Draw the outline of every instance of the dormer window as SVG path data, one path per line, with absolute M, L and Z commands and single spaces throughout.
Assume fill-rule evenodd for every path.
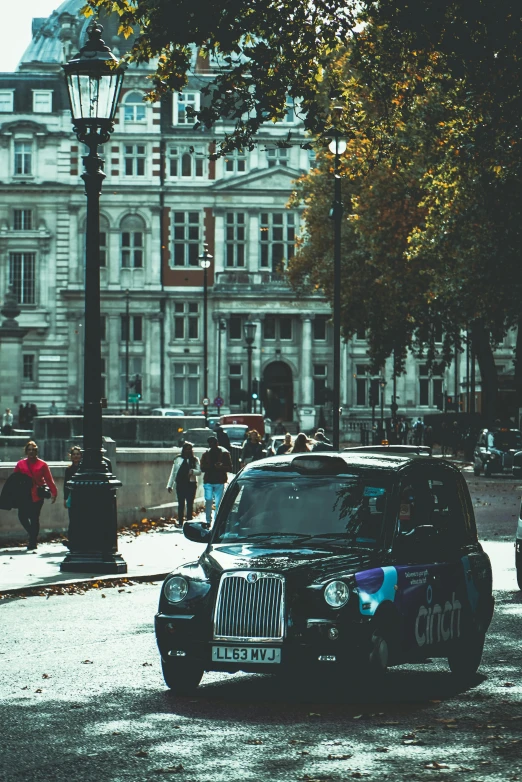
M 125 97 L 124 108 L 124 118 L 125 122 L 144 122 L 146 119 L 146 106 L 143 100 L 143 94 L 136 92 L 131 92 Z
M 195 119 L 188 116 L 187 111 L 189 107 L 195 111 L 198 111 L 200 107 L 200 93 L 196 91 L 184 91 L 173 95 L 173 124 L 176 125 L 193 126 L 195 123 Z
M 288 148 L 270 148 L 266 150 L 268 165 L 269 169 L 270 168 L 278 166 L 288 166 Z
M 52 113 L 52 91 L 48 90 L 33 90 L 33 113 Z

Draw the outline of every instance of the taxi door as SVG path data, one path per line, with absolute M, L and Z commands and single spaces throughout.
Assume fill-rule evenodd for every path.
M 466 601 L 466 588 L 456 526 L 463 515 L 456 483 L 457 473 L 431 464 L 414 464 L 401 483 L 395 532 L 392 547 L 397 576 L 397 595 L 395 604 L 402 619 L 402 648 L 408 658 L 444 654 L 444 648 L 453 640 L 460 637 Z

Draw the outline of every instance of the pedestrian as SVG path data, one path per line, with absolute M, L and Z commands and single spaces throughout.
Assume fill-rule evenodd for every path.
M 1 433 L 4 435 L 11 435 L 14 418 L 10 408 L 6 408 L 5 412 L 2 417 Z
M 53 504 L 57 499 L 57 489 L 47 463 L 38 457 L 38 445 L 33 441 L 29 441 L 24 449 L 26 456 L 16 464 L 14 472 L 18 472 L 28 476 L 33 480 L 30 495 L 18 508 L 18 517 L 22 525 L 29 535 L 28 551 L 36 550 L 40 526 L 39 519 L 44 499 L 51 496 Z
M 424 445 L 428 447 L 432 448 L 434 443 L 434 438 L 433 427 L 427 423 L 424 430 Z
M 53 400 L 49 408 L 48 413 L 50 415 L 58 415 L 58 409 L 54 400 Z
M 325 438 L 324 433 L 317 431 L 314 438 L 316 441 L 312 448 L 312 452 L 329 451 L 333 451 L 334 449 L 332 445 L 328 442 L 326 442 Z
M 178 513 L 177 526 L 183 526 L 186 504 L 186 520 L 191 521 L 193 517 L 193 511 L 194 503 L 197 487 L 197 476 L 201 475 L 201 469 L 199 460 L 193 451 L 193 445 L 190 441 L 185 441 L 182 447 L 181 453 L 175 458 L 167 485 L 167 490 L 169 494 L 173 492 L 174 482 L 176 487 L 176 493 L 178 504 Z
M 277 448 L 276 455 L 283 455 L 292 449 L 292 437 L 290 433 L 285 434 L 284 442 Z
M 293 446 L 290 452 L 293 453 L 307 453 L 311 451 L 309 445 L 311 441 L 309 439 L 305 433 L 299 433 L 296 438 L 294 442 Z
M 68 483 L 77 472 L 80 466 L 82 455 L 81 449 L 79 445 L 72 445 L 68 453 L 71 463 L 65 470 L 64 481 L 64 507 L 70 509 L 70 489 L 67 485 Z M 70 511 L 69 513 L 69 520 L 70 518 Z
M 216 435 L 213 435 L 208 438 L 209 449 L 203 453 L 201 460 L 201 469 L 204 473 L 203 482 L 205 503 L 206 521 L 207 528 L 210 528 L 212 521 L 212 508 L 214 502 L 216 515 L 224 492 L 224 487 L 228 480 L 228 472 L 232 472 L 232 466 L 230 454 L 226 449 L 219 445 Z
M 443 421 L 441 427 L 440 443 L 441 447 L 441 454 L 443 457 L 446 456 L 446 451 L 449 446 L 449 436 L 448 425 L 446 421 Z
M 23 405 L 24 404 L 20 404 L 18 414 L 18 424 L 19 428 L 24 428 L 25 424 L 25 409 Z
M 218 444 L 223 447 L 227 449 L 230 454 L 231 450 L 231 445 L 229 437 L 226 431 L 222 428 L 220 424 L 217 424 L 215 428 L 215 432 L 218 440 Z
M 283 423 L 281 419 L 280 419 L 276 422 L 274 430 L 274 435 L 277 435 L 286 434 L 286 428 Z
M 414 444 L 418 446 L 422 445 L 423 439 L 424 424 L 419 417 L 413 426 Z
M 28 429 L 32 428 L 32 424 L 31 405 L 27 402 L 24 407 L 24 424 Z
M 240 458 L 241 468 L 253 461 L 261 459 L 265 456 L 259 432 L 254 429 L 247 432 L 247 438 L 242 449 Z
M 317 439 L 317 434 L 322 434 L 323 438 L 323 442 L 330 444 L 330 440 L 326 437 L 325 430 L 323 427 L 319 427 L 316 431 L 316 435 L 313 439 Z

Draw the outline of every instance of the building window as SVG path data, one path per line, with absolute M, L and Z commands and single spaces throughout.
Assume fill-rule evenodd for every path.
M 0 90 L 0 113 L 12 113 L 14 110 L 14 91 L 10 90 Z
M 226 267 L 245 267 L 245 212 L 226 213 Z
M 362 328 L 361 328 L 356 331 L 356 339 L 361 341 L 366 340 L 366 329 Z
M 52 91 L 44 90 L 33 90 L 33 113 L 52 113 Z
M 198 111 L 200 106 L 200 93 L 196 91 L 184 91 L 173 95 L 173 125 L 187 125 L 191 126 L 195 124 L 196 120 L 194 117 L 189 117 L 188 114 L 187 109 L 193 109 L 194 111 Z
M 192 363 L 185 364 L 183 363 L 174 363 L 174 376 L 173 380 L 174 386 L 174 405 L 179 406 L 200 404 L 199 383 L 200 383 L 199 372 L 199 365 Z
M 101 342 L 105 342 L 107 338 L 107 320 L 106 316 L 102 315 L 100 317 L 100 340 Z
M 279 317 L 279 336 L 281 340 L 285 340 L 287 341 L 292 340 L 292 317 Z
M 313 368 L 314 374 L 314 405 L 324 405 L 326 402 L 326 389 L 327 369 L 327 365 L 321 364 L 314 364 Z
M 32 174 L 32 143 L 28 141 L 16 141 L 14 146 L 15 154 L 15 175 L 23 175 L 27 176 Z
M 124 171 L 126 176 L 145 176 L 145 145 L 134 144 L 132 145 L 124 145 Z
M 101 357 L 101 367 L 100 365 L 101 373 L 101 397 L 106 399 L 106 385 L 107 387 L 106 378 L 106 359 Z
M 281 272 L 284 268 L 285 262 L 293 257 L 295 245 L 295 217 L 292 212 L 285 213 L 261 213 L 260 220 L 260 227 L 261 267 L 270 269 L 274 272 Z
M 129 216 L 124 218 L 121 224 L 121 264 L 122 268 L 142 268 L 144 256 L 144 228 L 143 221 L 137 215 Z
M 125 122 L 145 122 L 146 118 L 146 107 L 143 101 L 143 94 L 136 92 L 131 92 L 125 97 L 124 108 L 124 118 Z
M 200 212 L 174 212 L 174 266 L 184 266 L 199 267 L 199 251 L 201 239 Z
M 28 305 L 35 304 L 35 253 L 10 253 L 10 265 L 9 284 L 13 287 L 18 303 Z
M 276 340 L 276 318 L 273 316 L 266 316 L 263 321 L 263 338 L 266 340 Z
M 232 315 L 229 320 L 229 336 L 230 340 L 241 340 L 243 337 L 242 328 L 242 324 L 243 318 L 239 315 Z
M 313 321 L 313 339 L 316 341 L 325 341 L 327 338 L 327 323 L 330 317 L 321 315 L 317 315 Z
M 121 316 L 121 341 L 126 342 L 128 337 L 130 342 L 143 342 L 143 316 L 139 315 L 140 316 L 131 315 L 128 319 L 126 314 Z M 129 319 L 130 321 L 130 334 L 128 330 Z
M 23 231 L 29 231 L 33 229 L 33 215 L 32 210 L 28 209 L 15 209 L 13 213 L 13 226 L 14 230 Z
M 226 154 L 225 161 L 225 171 L 228 173 L 241 173 L 246 171 L 246 152 L 235 150 Z
M 23 354 L 23 383 L 27 384 L 36 383 L 36 363 L 34 354 Z
M 240 405 L 242 400 L 242 364 L 229 364 L 229 397 L 230 405 Z
M 267 159 L 268 163 L 268 167 L 271 168 L 278 166 L 288 166 L 288 156 L 289 148 L 270 148 L 266 150 Z
M 419 366 L 419 406 L 432 406 L 437 407 L 442 410 L 444 406 L 443 397 L 443 368 L 437 364 L 433 364 L 430 371 L 427 364 L 423 364 Z
M 126 356 L 120 356 L 120 400 L 127 400 L 129 393 L 134 392 L 133 388 L 127 386 L 127 361 Z M 128 379 L 129 383 L 133 381 L 136 375 L 143 379 L 142 366 L 142 358 L 135 356 L 129 356 L 128 365 Z
M 369 406 L 368 387 L 369 389 L 368 369 L 367 365 L 356 365 L 355 384 L 356 382 L 356 406 Z
M 199 325 L 199 306 L 197 302 L 176 302 L 174 306 L 175 313 L 174 318 L 174 338 L 179 340 L 190 339 L 198 339 Z
M 206 159 L 206 151 L 204 146 L 184 147 L 174 146 L 169 148 L 169 172 L 171 177 L 176 178 L 196 179 L 205 177 L 207 173 Z

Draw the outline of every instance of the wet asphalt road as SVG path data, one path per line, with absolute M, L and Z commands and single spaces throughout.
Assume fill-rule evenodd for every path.
M 196 696 L 174 699 L 163 684 L 151 625 L 160 585 L 137 585 L 122 589 L 93 590 L 83 594 L 8 600 L 0 604 L 0 780 L 8 782 L 136 782 L 166 779 L 199 782 L 282 780 L 394 780 L 522 780 L 521 654 L 522 594 L 517 590 L 513 567 L 513 540 L 520 495 L 519 486 L 504 478 L 477 479 L 467 474 L 475 505 L 481 537 L 493 561 L 496 608 L 480 672 L 470 688 L 460 689 L 440 659 L 423 666 L 404 666 L 391 670 L 379 691 L 373 691 L 370 682 L 311 681 L 306 677 L 287 683 L 270 676 L 206 674 Z

